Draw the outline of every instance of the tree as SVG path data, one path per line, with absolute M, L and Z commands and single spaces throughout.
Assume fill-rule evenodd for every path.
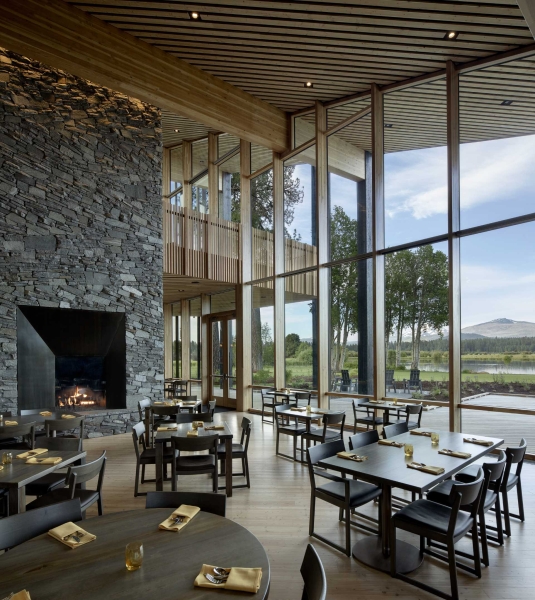
M 295 333 L 291 333 L 286 335 L 285 342 L 285 353 L 286 357 L 291 357 L 295 356 L 297 350 L 301 342 L 299 335 Z

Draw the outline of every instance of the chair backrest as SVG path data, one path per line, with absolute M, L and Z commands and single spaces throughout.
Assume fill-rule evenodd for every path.
M 12 415 L 12 411 L 0 411 L 0 415 L 5 418 L 7 417 L 11 417 Z
M 262 398 L 264 399 L 264 397 L 268 392 L 272 392 L 275 391 L 275 388 L 273 387 L 269 388 L 263 388 L 260 390 Z
M 157 508 L 166 508 L 175 509 L 184 504 L 198 507 L 203 511 L 212 513 L 220 516 L 225 517 L 226 513 L 226 495 L 216 493 L 182 492 L 165 491 L 161 492 L 148 492 L 146 499 L 146 509 Z
M 325 600 L 327 592 L 327 583 L 325 571 L 319 555 L 312 545 L 308 544 L 303 560 L 300 571 L 303 579 L 304 585 L 302 600 Z
M 364 432 L 355 434 L 349 438 L 349 446 L 350 450 L 352 450 L 375 443 L 379 441 L 379 434 L 377 430 L 371 430 Z
M 295 399 L 299 404 L 299 400 L 303 400 L 307 402 L 307 404 L 310 404 L 311 397 L 311 393 L 307 392 L 295 392 L 294 395 Z
M 244 416 L 242 419 L 241 426 L 242 431 L 240 443 L 244 446 L 246 452 L 249 444 L 250 433 L 251 435 L 252 421 Z
M 176 416 L 176 422 L 180 424 L 183 423 L 191 423 L 195 420 L 202 420 L 197 417 L 201 416 L 199 414 L 189 413 L 178 413 Z
M 145 409 L 150 407 L 152 402 L 148 399 L 144 399 L 139 401 L 138 402 L 138 409 L 140 421 L 145 419 Z
M 211 422 L 212 421 L 212 417 L 210 413 L 194 413 L 190 416 L 193 416 L 193 421 Z
M 275 405 L 274 410 L 274 419 L 276 426 L 277 429 L 283 424 L 279 421 L 285 417 L 285 415 L 279 413 L 284 413 L 284 412 L 289 410 L 289 406 L 286 404 L 282 404 L 280 405 Z
M 484 479 L 482 468 L 478 469 L 477 477 L 473 482 L 467 483 L 460 483 L 455 482 L 452 486 L 449 497 L 449 503 L 453 508 L 453 513 L 457 514 L 461 506 L 465 508 L 469 506 L 471 515 L 476 516 L 481 498 Z M 452 519 L 450 519 L 450 529 L 455 527 L 456 515 L 454 521 L 452 513 Z
M 17 414 L 21 416 L 35 415 L 48 410 L 49 412 L 53 413 L 57 410 L 56 409 L 55 407 L 48 408 L 40 407 L 42 408 L 30 409 L 22 409 L 18 410 Z
M 343 384 L 348 385 L 351 383 L 351 379 L 349 374 L 349 370 L 345 369 L 343 369 L 341 370 L 342 382 Z
M 45 447 L 49 450 L 57 451 L 80 452 L 83 450 L 83 438 L 55 437 L 40 437 L 38 441 L 39 447 Z
M 0 520 L 0 550 L 4 550 L 12 548 L 67 522 L 74 522 L 82 520 L 80 500 L 78 498 L 45 506 L 7 517 Z
M 414 382 L 419 382 L 420 380 L 420 370 L 418 369 L 411 369 L 409 378 L 411 382 L 416 381 Z
M 407 422 L 403 422 L 385 426 L 383 429 L 383 439 L 389 439 L 398 435 L 400 435 L 409 431 Z
M 45 419 L 45 433 L 47 437 L 50 437 L 52 432 L 65 431 L 80 429 L 80 433 L 79 437 L 83 439 L 84 429 L 84 417 L 75 417 L 73 418 L 51 419 Z
M 208 402 L 209 408 L 209 412 L 213 415 L 215 411 L 217 401 L 218 400 L 214 399 Z
M 420 428 L 423 409 L 423 404 L 413 405 L 408 404 L 405 408 L 406 412 L 406 418 L 407 424 L 413 422 L 410 417 L 413 415 L 417 415 L 416 423 Z
M 98 479 L 96 491 L 100 493 L 102 486 L 105 469 L 106 459 L 106 451 L 103 451 L 102 455 L 97 459 L 83 465 L 70 465 L 67 474 L 67 480 L 71 496 L 73 498 L 76 485 L 84 483 L 93 479 L 98 476 Z
M 205 435 L 197 437 L 183 437 L 173 436 L 171 439 L 172 446 L 174 450 L 193 452 L 203 451 L 213 449 L 217 451 L 219 437 L 216 433 L 215 435 Z
M 146 450 L 146 445 L 145 434 L 146 430 L 145 425 L 143 421 L 142 421 L 133 426 L 132 433 L 133 441 L 135 449 L 136 457 L 139 458 L 140 454 L 139 450 L 139 446 L 140 440 L 143 450 Z
M 185 402 L 192 402 L 197 401 L 197 395 L 176 395 L 178 396 L 174 396 L 174 400 Z
M 392 383 L 394 376 L 394 369 L 387 369 L 385 370 L 386 384 L 388 385 Z
M 339 452 L 345 451 L 345 446 L 343 440 L 334 441 L 316 445 L 307 449 L 307 462 L 312 490 L 316 488 L 314 473 L 314 466 L 324 459 L 335 455 Z
M 31 423 L 14 425 L 10 426 L 6 425 L 0 427 L 0 440 L 7 439 L 15 437 L 28 437 L 29 443 L 29 447 L 33 450 L 35 443 L 35 422 L 31 422 Z
M 345 412 L 339 412 L 324 414 L 322 420 L 324 425 L 334 425 L 339 424 L 343 425 L 346 416 Z
M 506 465 L 503 477 L 503 485 L 506 485 L 513 465 L 516 464 L 517 466 L 515 471 L 515 475 L 520 476 L 524 461 L 527 448 L 527 441 L 522 437 L 519 447 L 507 447 L 505 451 L 506 455 Z
M 151 414 L 154 416 L 160 416 L 158 417 L 167 416 L 176 416 L 180 411 L 180 406 L 151 406 Z

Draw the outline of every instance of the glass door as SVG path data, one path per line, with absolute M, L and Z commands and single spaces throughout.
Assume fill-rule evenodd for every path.
M 218 404 L 224 406 L 235 407 L 236 399 L 236 319 L 234 314 L 219 317 L 215 315 L 211 320 L 211 385 L 212 397 L 218 400 Z

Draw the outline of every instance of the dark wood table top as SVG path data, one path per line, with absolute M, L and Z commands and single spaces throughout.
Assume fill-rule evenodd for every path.
M 320 462 L 320 466 L 331 469 L 357 475 L 358 479 L 375 484 L 385 484 L 419 493 L 423 493 L 485 455 L 502 444 L 504 440 L 479 436 L 475 437 L 492 441 L 492 446 L 484 446 L 464 442 L 463 437 L 474 437 L 467 434 L 439 430 L 440 440 L 439 445 L 433 446 L 429 437 L 414 435 L 407 433 L 391 438 L 404 444 L 412 444 L 415 449 L 412 457 L 405 457 L 404 448 L 392 447 L 376 443 L 356 449 L 355 452 L 362 456 L 368 456 L 367 460 L 359 463 L 334 456 Z M 438 476 L 412 469 L 407 468 L 407 464 L 413 461 L 423 463 L 432 466 L 443 467 L 446 471 Z M 439 454 L 440 449 L 447 449 L 471 453 L 471 458 L 465 459 Z
M 156 431 L 154 438 L 155 442 L 162 442 L 169 441 L 173 437 L 187 437 L 187 432 L 192 429 L 191 423 L 183 423 L 177 425 L 176 431 Z M 198 436 L 200 437 L 217 434 L 222 441 L 233 437 L 233 434 L 227 422 L 222 422 L 215 425 L 222 425 L 226 428 L 223 430 L 219 429 L 206 431 L 204 427 L 198 428 Z M 209 427 L 213 424 L 210 423 L 205 424 Z
M 295 392 L 291 391 L 286 392 L 280 391 L 273 391 L 265 392 L 265 395 L 269 396 L 273 396 L 288 397 L 293 396 Z
M 358 405 L 358 408 L 362 407 L 367 408 L 383 410 L 399 410 L 401 411 L 406 409 L 407 404 L 402 402 L 397 404 L 392 403 L 394 402 L 386 401 L 381 403 L 366 401 L 368 402 L 363 402 Z
M 202 401 L 198 399 L 195 402 L 191 401 L 186 402 L 169 400 L 162 402 L 157 401 L 152 403 L 150 407 L 157 407 L 155 408 L 164 407 L 169 407 L 176 406 L 180 408 L 195 408 L 202 404 Z
M 318 409 L 317 408 L 315 413 L 313 408 L 311 412 L 292 409 L 291 408 L 277 413 L 280 415 L 302 418 L 306 420 L 312 420 L 321 419 L 324 414 L 334 414 L 341 411 Z M 321 413 L 316 411 L 321 410 Z
M 68 411 L 52 411 L 51 410 L 52 414 L 47 416 L 40 415 L 39 413 L 34 414 L 22 415 L 15 415 L 11 417 L 4 417 L 4 425 L 6 420 L 9 421 L 17 421 L 18 425 L 26 424 L 34 422 L 38 425 L 40 424 L 44 424 L 45 420 L 57 420 L 62 419 L 62 415 L 67 414 L 71 414 L 76 417 L 83 417 L 83 414 L 80 414 Z
M 19 449 L 7 450 L 0 450 L 0 456 L 6 451 L 11 451 L 13 455 L 13 464 L 3 465 L 4 469 L 0 471 L 0 487 L 13 487 L 20 488 L 45 475 L 62 468 L 78 460 L 86 457 L 86 452 L 82 451 L 78 452 L 56 451 L 49 450 L 48 452 L 38 456 L 35 458 L 61 457 L 62 461 L 56 465 L 26 464 L 25 459 L 19 459 L 15 456 L 24 452 L 25 450 Z
M 219 596 L 229 599 L 241 599 L 249 597 L 261 600 L 266 598 L 270 580 L 270 565 L 265 549 L 251 532 L 231 520 L 202 511 L 179 533 L 158 530 L 158 524 L 171 514 L 172 509 L 148 509 L 114 513 L 86 520 L 80 524 L 85 530 L 97 536 L 96 540 L 74 550 L 44 534 L 17 547 L 0 557 L 0 598 L 26 588 L 35 600 L 57 600 L 63 596 L 82 600 L 119 600 L 136 598 L 140 600 L 217 600 Z M 261 567 L 263 571 L 261 585 L 257 594 L 198 588 L 193 585 L 203 563 L 226 567 Z M 125 545 L 134 541 L 143 542 L 144 560 L 140 570 L 129 572 L 125 566 Z

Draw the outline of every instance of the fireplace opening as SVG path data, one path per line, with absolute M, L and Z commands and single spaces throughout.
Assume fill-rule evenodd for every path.
M 104 378 L 104 357 L 55 357 L 55 401 L 56 407 L 68 410 L 88 410 L 106 408 L 106 382 Z

